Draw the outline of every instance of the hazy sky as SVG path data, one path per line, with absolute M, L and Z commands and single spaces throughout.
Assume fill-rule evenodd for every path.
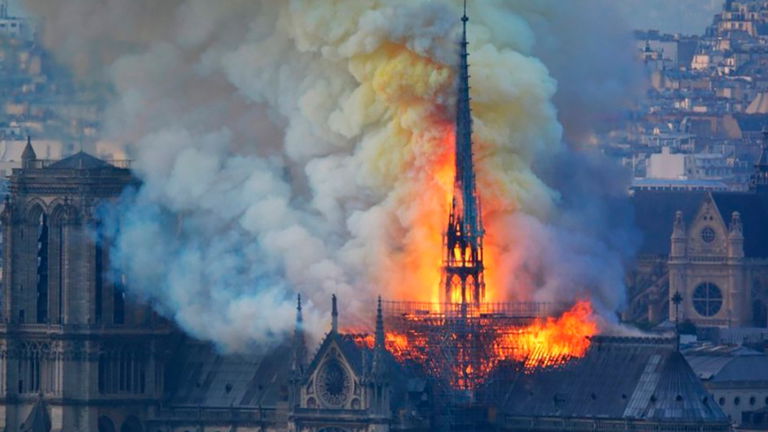
M 656 28 L 665 32 L 674 33 L 699 34 L 703 33 L 704 29 L 711 21 L 713 14 L 721 9 L 724 0 L 610 0 L 624 12 L 628 23 L 633 29 L 645 29 Z M 10 0 L 12 12 L 20 12 L 18 5 L 23 5 L 24 0 Z M 569 2 L 588 2 L 585 0 L 562 0 Z M 51 0 L 55 1 L 67 1 L 65 0 Z
M 706 26 L 711 23 L 713 15 L 721 9 L 724 2 L 723 0 L 613 0 L 614 4 L 618 5 L 624 13 L 629 24 L 636 29 L 657 29 L 671 33 L 702 34 Z M 568 0 L 572 2 L 581 0 Z

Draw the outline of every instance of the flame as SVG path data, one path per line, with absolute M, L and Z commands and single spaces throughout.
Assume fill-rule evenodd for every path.
M 524 326 L 506 325 L 501 321 L 490 318 L 482 321 L 482 332 L 465 334 L 463 339 L 456 333 L 448 333 L 439 337 L 450 345 L 449 361 L 445 363 L 446 353 L 441 351 L 437 340 L 430 340 L 430 334 L 418 331 L 419 317 L 407 318 L 416 326 L 404 333 L 390 331 L 385 334 L 385 345 L 388 351 L 401 363 L 411 361 L 423 365 L 428 372 L 438 376 L 447 376 L 441 368 L 449 364 L 451 369 L 448 378 L 452 387 L 460 389 L 473 389 L 482 384 L 501 362 L 511 362 L 519 366 L 522 373 L 531 373 L 541 369 L 561 366 L 574 359 L 584 357 L 589 349 L 591 337 L 597 334 L 599 330 L 591 304 L 587 301 L 580 301 L 558 318 L 536 319 L 532 324 Z M 372 349 L 374 345 L 374 336 L 357 332 L 354 337 L 357 344 Z M 436 331 L 446 331 L 446 327 L 436 327 Z
M 595 320 L 593 308 L 588 301 L 580 301 L 571 309 L 558 318 L 539 319 L 533 324 L 517 332 L 505 335 L 506 342 L 517 347 L 511 354 L 512 359 L 524 363 L 527 368 L 545 367 L 562 364 L 570 359 L 584 357 L 590 345 L 590 338 L 598 333 L 598 326 Z

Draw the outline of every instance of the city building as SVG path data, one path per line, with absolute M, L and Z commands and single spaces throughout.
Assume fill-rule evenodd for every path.
M 738 345 L 703 345 L 684 350 L 684 356 L 697 376 L 703 381 L 705 387 L 738 429 L 761 426 L 765 430 L 766 422 L 760 418 L 760 414 L 768 410 L 768 357 L 763 353 Z

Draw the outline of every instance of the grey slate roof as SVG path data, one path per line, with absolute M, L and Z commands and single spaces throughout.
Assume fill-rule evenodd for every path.
M 168 390 L 168 404 L 172 406 L 236 407 L 275 407 L 278 403 L 287 399 L 287 385 L 289 381 L 290 351 L 289 347 L 280 347 L 266 354 L 258 355 L 225 355 L 218 353 L 211 344 L 186 340 L 175 353 L 175 359 L 170 363 L 173 367 Z
M 500 380 L 506 394 L 502 408 L 507 415 L 518 417 L 550 417 L 628 419 L 655 421 L 716 422 L 727 422 L 727 418 L 715 401 L 708 394 L 681 354 L 677 352 L 669 341 L 644 338 L 618 338 L 596 337 L 584 358 L 568 361 L 564 366 L 537 370 L 531 373 L 513 372 L 515 365 L 507 365 L 506 378 Z
M 688 224 L 698 210 L 705 196 L 706 192 L 696 191 L 637 191 L 632 198 L 633 205 L 635 210 L 635 220 L 641 234 L 640 254 L 651 255 L 661 255 L 665 256 L 669 254 L 670 242 L 675 214 L 678 210 L 682 212 Z
M 87 169 L 110 168 L 117 168 L 100 159 L 82 151 L 51 164 L 47 168 L 58 169 Z
M 317 368 L 318 364 L 322 358 L 322 354 L 332 342 L 336 342 L 340 350 L 349 363 L 355 373 L 361 375 L 365 372 L 363 369 L 363 356 L 371 356 L 371 350 L 359 347 L 355 342 L 353 335 L 329 332 L 325 337 L 311 360 L 307 370 L 313 370 Z
M 768 357 L 764 356 L 740 356 L 732 359 L 716 374 L 712 377 L 712 382 L 747 382 L 768 381 Z
M 734 210 L 741 214 L 745 237 L 744 250 L 746 257 L 768 257 L 768 226 L 765 222 L 768 218 L 768 197 L 753 193 L 728 192 L 678 191 L 637 191 L 632 199 L 635 212 L 635 220 L 641 232 L 641 244 L 639 252 L 642 255 L 658 255 L 665 256 L 669 254 L 670 241 L 675 213 L 679 210 L 683 212 L 686 224 L 690 225 L 707 195 L 711 193 L 712 198 L 724 221 L 728 223 Z
M 685 357 L 693 370 L 702 379 L 712 383 L 768 381 L 768 358 L 765 354 L 745 347 L 732 345 L 711 345 L 689 349 L 684 352 Z

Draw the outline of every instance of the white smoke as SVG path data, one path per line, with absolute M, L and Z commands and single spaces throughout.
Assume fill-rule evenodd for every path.
M 431 127 L 433 119 L 449 120 L 454 87 L 449 73 L 456 62 L 457 1 L 369 0 L 211 1 L 27 0 L 26 7 L 46 18 L 45 43 L 84 76 L 107 78 L 116 90 L 107 115 L 107 135 L 123 142 L 144 185 L 113 210 L 120 220 L 114 262 L 129 277 L 131 293 L 149 301 L 195 336 L 216 341 L 225 349 L 242 350 L 275 342 L 293 328 L 295 292 L 309 300 L 304 322 L 317 334 L 326 329 L 330 293 L 337 293 L 344 310 L 362 312 L 342 314 L 342 323 L 366 320 L 374 294 L 382 292 L 373 269 L 404 272 L 403 262 L 394 258 L 404 242 L 420 234 L 409 230 L 422 215 L 408 202 L 439 154 L 440 133 Z M 521 231 L 526 233 L 525 246 L 489 245 L 502 251 L 508 288 L 520 283 L 535 287 L 532 299 L 569 301 L 588 294 L 608 313 L 623 305 L 621 248 L 590 231 L 574 234 L 572 230 L 586 225 L 580 212 L 557 211 L 561 196 L 533 172 L 534 163 L 564 153 L 554 98 L 557 86 L 542 59 L 560 52 L 558 71 L 580 63 L 579 53 L 561 47 L 579 47 L 579 42 L 612 37 L 593 27 L 586 37 L 559 23 L 591 19 L 594 9 L 553 0 L 521 1 L 484 0 L 472 3 L 470 32 L 473 98 L 480 170 L 497 174 L 481 180 L 481 186 L 504 197 L 487 222 L 489 230 L 510 231 L 510 244 Z M 597 78 L 581 72 L 572 80 L 562 71 L 562 88 L 603 90 Z M 606 55 L 624 56 L 617 43 L 607 47 Z M 610 3 L 589 0 L 608 12 Z

